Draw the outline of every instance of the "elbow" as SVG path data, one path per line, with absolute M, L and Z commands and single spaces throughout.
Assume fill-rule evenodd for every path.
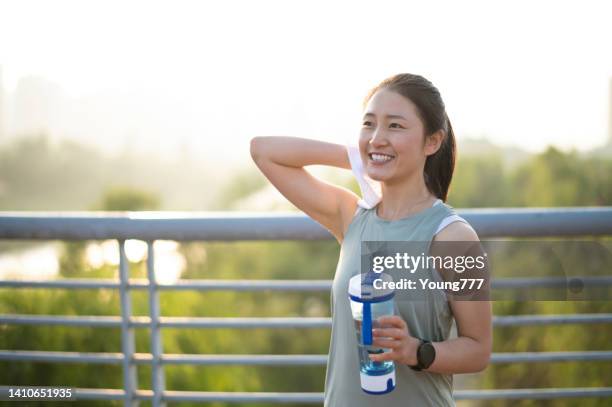
M 478 357 L 474 358 L 475 362 L 474 369 L 473 373 L 483 372 L 488 366 L 490 362 L 492 349 L 490 345 L 488 346 L 483 344 L 479 353 Z
M 490 362 L 491 352 L 487 352 L 484 354 L 479 358 L 477 363 L 475 367 L 474 373 L 476 373 L 484 371 L 488 366 Z
M 250 154 L 253 160 L 256 162 L 260 155 L 260 150 L 261 150 L 260 146 L 261 142 L 261 137 L 253 137 L 250 141 Z

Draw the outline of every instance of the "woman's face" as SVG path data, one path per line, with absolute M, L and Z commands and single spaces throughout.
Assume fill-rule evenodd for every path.
M 424 126 L 417 113 L 416 105 L 398 93 L 382 88 L 371 97 L 364 111 L 359 143 L 360 152 L 366 174 L 371 178 L 378 181 L 387 181 L 403 179 L 409 174 L 418 171 L 422 172 L 429 148 L 424 143 Z M 372 153 L 382 153 L 382 157 L 378 155 Z

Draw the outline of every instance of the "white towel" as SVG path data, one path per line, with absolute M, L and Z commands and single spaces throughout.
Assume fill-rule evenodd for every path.
M 358 201 L 358 205 L 366 209 L 370 209 L 376 206 L 380 202 L 382 195 L 380 182 L 372 179 L 364 172 L 363 165 L 358 146 L 351 142 L 346 144 L 349 161 L 351 165 L 351 169 L 360 187 L 362 198 Z
M 375 181 L 365 174 L 358 146 L 349 141 L 346 145 L 349 159 L 351 165 L 351 169 L 359 185 L 363 198 L 358 201 L 358 206 L 368 209 L 375 207 L 380 201 L 382 197 L 381 189 L 381 185 L 379 181 Z M 435 233 L 436 235 L 443 229 L 450 224 L 459 221 L 469 224 L 465 219 L 457 215 L 450 215 L 442 220 Z M 442 203 L 442 199 L 437 199 L 432 206 L 434 206 Z

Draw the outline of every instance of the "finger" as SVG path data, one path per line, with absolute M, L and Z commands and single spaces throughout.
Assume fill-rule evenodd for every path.
M 372 330 L 374 337 L 383 337 L 401 339 L 405 338 L 408 336 L 405 329 L 393 328 L 377 328 Z
M 371 360 L 376 362 L 389 361 L 399 360 L 399 353 L 395 351 L 391 351 L 391 352 L 380 353 L 376 354 L 370 354 L 369 356 Z
M 402 343 L 400 340 L 378 338 L 374 340 L 372 346 L 389 349 L 394 349 L 400 347 Z
M 377 321 L 382 325 L 389 325 L 400 328 L 404 328 L 408 326 L 406 325 L 405 321 L 399 316 L 394 316 L 396 315 L 392 316 L 383 316 L 378 318 Z

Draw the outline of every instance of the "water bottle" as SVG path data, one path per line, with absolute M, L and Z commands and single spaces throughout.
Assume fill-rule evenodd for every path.
M 350 304 L 357 337 L 360 371 L 360 381 L 362 390 L 367 393 L 377 395 L 389 393 L 394 390 L 396 381 L 395 376 L 395 366 L 393 361 L 373 361 L 369 358 L 369 354 L 375 354 L 390 351 L 390 349 L 380 348 L 372 346 L 373 339 L 372 334 L 372 328 L 378 326 L 376 319 L 382 315 L 394 315 L 394 290 L 375 288 L 380 286 L 380 282 L 374 285 L 376 279 L 388 282 L 393 281 L 389 274 L 371 272 L 363 275 L 359 274 L 351 278 L 349 284 L 349 292 Z

